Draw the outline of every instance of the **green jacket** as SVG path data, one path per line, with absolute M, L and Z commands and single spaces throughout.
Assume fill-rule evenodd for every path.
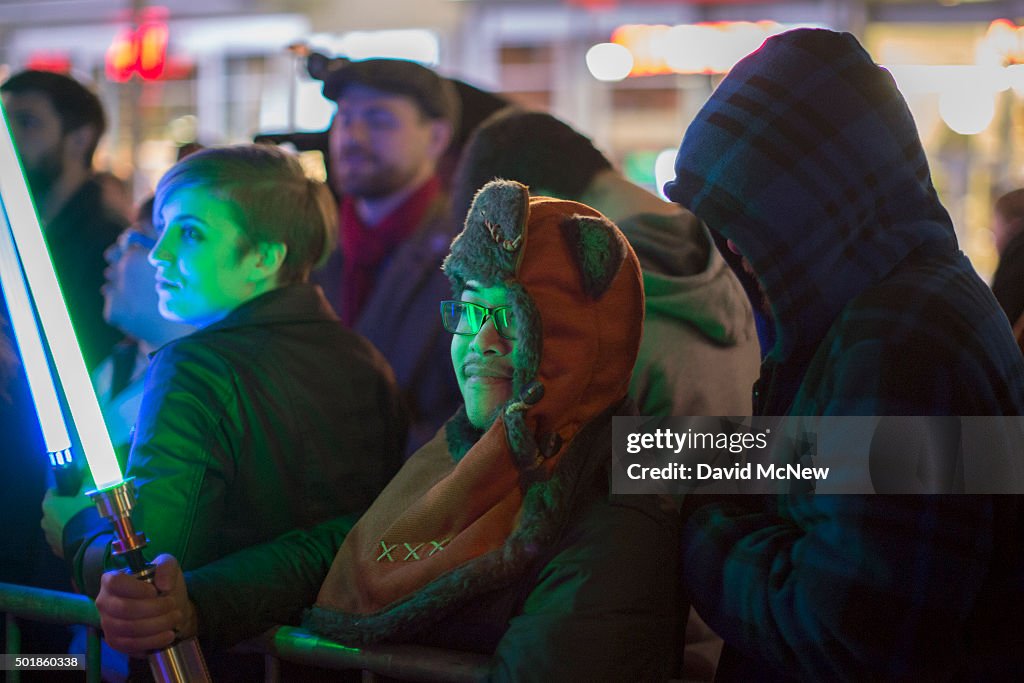
M 293 284 L 248 301 L 217 323 L 163 346 L 152 358 L 127 472 L 135 480 L 139 498 L 132 520 L 149 538 L 148 557 L 170 552 L 186 571 L 287 532 L 365 509 L 398 468 L 405 437 L 405 422 L 393 376 L 384 358 L 364 339 L 345 329 L 331 312 L 318 287 Z M 90 509 L 73 518 L 65 528 L 64 541 L 76 584 L 89 595 L 97 595 L 102 572 L 118 565 L 110 550 L 113 533 Z

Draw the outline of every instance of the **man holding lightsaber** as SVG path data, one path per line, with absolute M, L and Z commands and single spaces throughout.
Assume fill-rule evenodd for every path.
M 324 184 L 305 178 L 297 160 L 279 149 L 262 146 L 205 149 L 178 163 L 159 181 L 153 218 L 159 235 L 149 257 L 155 268 L 160 311 L 167 318 L 197 326 L 199 331 L 164 345 L 152 358 L 126 474 L 134 479 L 139 493 L 132 520 L 147 534 L 152 553 L 173 552 L 186 568 L 194 568 L 251 545 L 334 518 L 359 515 L 396 470 L 404 447 L 406 424 L 394 378 L 385 360 L 367 341 L 341 326 L 318 288 L 307 283 L 309 270 L 328 249 L 334 204 Z M 102 571 L 118 566 L 111 556 L 112 534 L 89 509 L 72 519 L 64 531 L 65 554 L 79 588 L 95 596 Z M 216 678 L 217 661 L 208 661 Z

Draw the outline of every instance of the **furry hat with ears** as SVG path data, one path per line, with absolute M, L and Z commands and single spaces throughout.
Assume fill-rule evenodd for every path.
M 476 196 L 466 220 L 464 231 L 457 237 L 443 266 L 458 297 L 470 279 L 484 286 L 505 285 L 520 330 L 513 363 L 515 367 L 513 393 L 519 400 L 507 407 L 504 417 L 512 450 L 521 469 L 533 465 L 538 451 L 544 457 L 551 457 L 576 434 L 579 428 L 611 403 L 625 396 L 639 346 L 643 317 L 643 295 L 640 268 L 634 253 L 618 228 L 596 210 L 575 202 L 530 196 L 527 187 L 515 181 L 494 180 L 483 187 Z M 542 398 L 526 410 L 516 410 L 523 405 L 542 391 Z
M 469 427 L 464 408 L 446 425 L 446 439 L 439 436 L 415 453 L 347 536 L 304 623 L 308 628 L 346 643 L 360 644 L 399 639 L 423 628 L 480 594 L 515 582 L 562 532 L 579 494 L 607 464 L 608 445 L 593 443 L 611 413 L 625 398 L 642 331 L 644 302 L 639 262 L 620 231 L 598 212 L 579 203 L 530 196 L 524 184 L 496 180 L 480 191 L 444 266 L 458 296 L 469 281 L 484 287 L 505 286 L 518 329 L 513 351 L 513 394 L 492 426 L 482 433 Z

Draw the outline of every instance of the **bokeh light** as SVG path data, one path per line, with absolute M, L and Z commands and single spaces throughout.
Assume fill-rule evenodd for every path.
M 627 77 L 632 70 L 634 62 L 633 56 L 627 47 L 613 43 L 600 43 L 591 47 L 586 54 L 586 61 L 589 71 L 599 81 L 620 81 Z
M 940 95 L 939 104 L 939 113 L 946 125 L 954 131 L 963 135 L 971 135 L 979 133 L 985 130 L 993 120 L 995 112 L 995 102 L 994 93 L 987 89 L 979 88 L 973 92 L 966 90 L 947 90 Z
M 677 151 L 675 148 L 667 148 L 658 154 L 655 161 L 655 179 L 657 194 L 664 199 L 668 200 L 663 190 L 665 183 L 675 178 L 675 172 L 674 168 Z

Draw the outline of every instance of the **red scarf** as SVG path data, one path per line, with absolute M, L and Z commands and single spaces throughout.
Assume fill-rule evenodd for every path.
M 347 326 L 352 327 L 358 318 L 375 285 L 378 268 L 383 260 L 400 244 L 417 229 L 431 204 L 441 191 L 440 179 L 435 175 L 429 179 L 392 211 L 376 226 L 366 227 L 356 211 L 355 200 L 346 194 L 341 207 L 339 232 L 343 261 L 341 283 L 341 306 L 340 317 Z

